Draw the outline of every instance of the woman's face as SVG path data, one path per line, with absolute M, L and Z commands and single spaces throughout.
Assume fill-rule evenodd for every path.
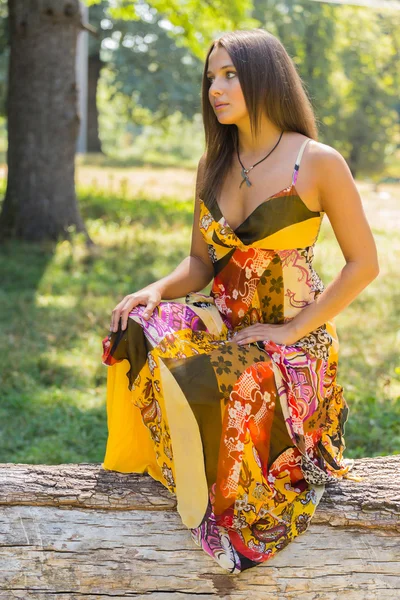
M 212 51 L 209 57 L 207 77 L 210 83 L 209 94 L 209 100 L 220 123 L 225 124 L 238 124 L 244 119 L 248 120 L 248 113 L 237 72 L 228 53 L 224 48 L 217 46 Z M 215 107 L 219 102 L 226 105 L 219 108 Z

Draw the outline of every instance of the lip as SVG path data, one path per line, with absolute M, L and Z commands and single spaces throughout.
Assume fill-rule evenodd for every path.
M 225 107 L 226 106 L 228 106 L 228 103 L 217 103 L 219 104 L 215 104 L 215 109 L 218 110 Z

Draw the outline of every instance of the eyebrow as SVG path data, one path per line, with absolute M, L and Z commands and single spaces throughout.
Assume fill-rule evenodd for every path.
M 220 70 L 227 69 L 225 68 L 233 67 L 235 68 L 233 64 L 230 64 L 222 66 Z M 207 75 L 211 74 L 212 72 L 213 71 L 209 70 L 207 71 Z

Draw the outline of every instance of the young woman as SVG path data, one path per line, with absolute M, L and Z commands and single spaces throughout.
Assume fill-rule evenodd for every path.
M 112 311 L 111 332 L 103 341 L 103 363 L 109 366 L 107 386 L 108 441 L 103 468 L 124 472 L 147 472 L 176 495 L 178 512 L 196 542 L 228 572 L 237 573 L 266 560 L 307 529 L 327 482 L 348 475 L 352 462 L 344 460 L 344 426 L 349 414 L 342 387 L 337 383 L 338 341 L 333 320 L 378 274 L 376 248 L 348 164 L 338 151 L 318 141 L 313 111 L 295 67 L 278 38 L 261 29 L 229 32 L 213 42 L 205 60 L 202 105 L 207 149 L 199 162 L 190 255 L 168 276 L 122 299 Z M 324 214 L 328 216 L 347 264 L 326 288 L 312 266 L 313 250 Z M 213 280 L 210 296 L 199 293 Z M 186 303 L 166 301 L 186 297 Z

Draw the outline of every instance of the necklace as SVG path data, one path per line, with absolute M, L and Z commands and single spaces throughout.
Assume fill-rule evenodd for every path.
M 237 147 L 237 153 L 239 161 L 242 167 L 241 174 L 243 179 L 240 184 L 239 187 L 240 189 L 242 185 L 245 181 L 248 187 L 252 185 L 252 184 L 249 179 L 248 174 L 252 169 L 267 158 L 273 151 L 276 148 L 280 141 L 283 134 L 283 131 L 282 131 L 278 140 L 278 141 L 269 153 L 262 159 L 247 169 L 244 166 L 241 160 L 239 155 L 238 146 Z

